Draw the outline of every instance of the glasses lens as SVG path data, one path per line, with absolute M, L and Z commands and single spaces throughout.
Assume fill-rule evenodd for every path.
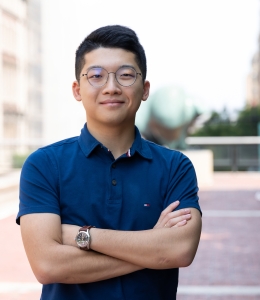
M 129 67 L 122 67 L 117 70 L 116 75 L 117 81 L 123 86 L 129 86 L 133 84 L 135 82 L 136 78 L 136 72 L 133 68 Z
M 94 86 L 102 86 L 106 83 L 108 75 L 107 71 L 100 67 L 94 67 L 89 70 L 87 74 L 87 78 L 90 84 Z

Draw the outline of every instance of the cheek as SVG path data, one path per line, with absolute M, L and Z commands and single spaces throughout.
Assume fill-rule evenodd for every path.
M 93 109 L 94 111 L 94 107 L 95 101 L 85 93 L 86 94 L 82 94 L 82 102 L 84 109 L 88 112 L 92 111 Z
M 87 104 L 85 105 L 90 105 L 96 102 L 97 96 L 98 96 L 96 91 L 86 90 L 81 93 L 82 99 L 83 102 Z
M 132 96 L 133 102 L 139 105 L 142 99 L 143 93 L 143 91 L 142 90 L 138 90 L 138 91 L 133 92 Z
M 145 86 L 141 85 L 138 90 L 139 99 L 141 100 L 143 98 L 144 92 L 144 87 Z

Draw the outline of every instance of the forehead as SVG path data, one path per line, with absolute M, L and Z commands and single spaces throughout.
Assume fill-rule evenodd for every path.
M 85 60 L 85 64 L 83 68 L 83 70 L 84 70 L 92 66 L 101 66 L 105 68 L 109 71 L 119 67 L 123 65 L 131 65 L 135 68 L 138 69 L 138 67 L 135 54 L 129 51 L 119 48 L 103 48 L 101 47 L 92 51 L 84 55 Z

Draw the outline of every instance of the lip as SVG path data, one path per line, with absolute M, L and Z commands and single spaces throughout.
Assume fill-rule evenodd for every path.
M 114 106 L 118 106 L 124 104 L 124 101 L 123 100 L 113 99 L 109 99 L 101 101 L 100 102 L 101 105 Z

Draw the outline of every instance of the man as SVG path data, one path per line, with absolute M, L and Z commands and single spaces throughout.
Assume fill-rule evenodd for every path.
M 71 138 L 42 148 L 31 154 L 22 168 L 20 187 L 20 207 L 16 222 L 21 225 L 21 231 L 25 249 L 34 274 L 43 285 L 41 300 L 74 299 L 80 300 L 105 299 L 147 299 L 152 300 L 175 299 L 178 281 L 178 268 L 188 266 L 195 256 L 201 231 L 201 217 L 198 203 L 196 174 L 189 160 L 179 152 L 167 149 L 142 139 L 135 125 L 135 116 L 141 102 L 148 99 L 150 84 L 146 79 L 146 60 L 144 51 L 134 31 L 123 26 L 108 26 L 95 30 L 82 42 L 76 53 L 76 80 L 72 88 L 75 99 L 82 102 L 85 109 L 87 122 L 78 137 Z

